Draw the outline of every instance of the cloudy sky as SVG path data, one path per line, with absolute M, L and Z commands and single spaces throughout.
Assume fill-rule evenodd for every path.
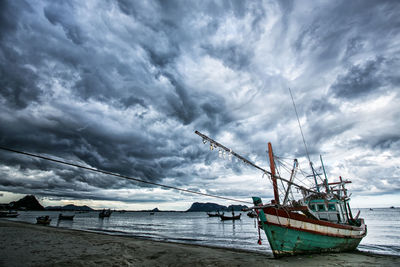
M 154 182 L 249 201 L 253 194 L 269 200 L 273 194 L 269 180 L 260 171 L 232 160 L 219 158 L 218 152 L 210 150 L 193 131 L 202 132 L 263 167 L 268 168 L 266 153 L 268 142 L 272 142 L 276 155 L 286 158 L 289 165 L 294 157 L 299 158 L 301 170 L 308 171 L 305 151 L 288 88 L 292 90 L 312 162 L 319 166 L 319 154 L 323 156 L 330 181 L 338 180 L 339 175 L 352 180 L 353 207 L 400 205 L 400 28 L 400 1 L 127 1 L 31 1 L 0 1 L 0 145 Z M 225 201 L 162 189 L 7 152 L 0 151 L 0 204 L 30 193 L 40 196 L 45 206 L 69 203 L 86 204 L 92 207 L 186 209 L 195 201 L 231 204 Z

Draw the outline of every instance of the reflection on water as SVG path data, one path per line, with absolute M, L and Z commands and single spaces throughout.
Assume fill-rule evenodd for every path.
M 272 255 L 265 233 L 260 233 L 263 241 L 261 246 L 257 244 L 258 236 L 256 220 L 243 214 L 241 220 L 231 221 L 222 221 L 217 217 L 209 218 L 206 213 L 198 212 L 185 213 L 181 212 L 157 212 L 153 215 L 147 212 L 127 212 L 123 213 L 115 212 L 108 218 L 99 219 L 98 212 L 76 213 L 73 221 L 58 220 L 58 212 L 38 212 L 29 211 L 20 213 L 20 217 L 9 220 L 18 220 L 36 224 L 36 216 L 49 215 L 52 220 L 50 225 L 52 226 L 102 232 L 113 234 L 125 235 L 151 239 L 214 246 L 236 248 L 262 252 Z M 364 238 L 359 246 L 359 250 L 381 253 L 400 255 L 400 245 L 398 241 L 400 237 L 400 209 L 375 209 L 371 211 L 367 209 L 361 209 L 361 217 L 365 218 L 368 229 L 368 235 Z
M 73 220 L 61 220 L 57 219 L 57 223 L 56 226 L 58 227 L 69 228 L 73 228 Z

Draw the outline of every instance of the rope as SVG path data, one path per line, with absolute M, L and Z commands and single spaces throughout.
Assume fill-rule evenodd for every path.
M 252 202 L 244 201 L 231 198 L 213 195 L 180 188 L 172 186 L 165 185 L 158 183 L 143 180 L 119 174 L 106 171 L 93 168 L 87 167 L 80 165 L 47 157 L 26 152 L 16 150 L 0 146 L 0 149 L 3 150 L 20 154 L 49 161 L 55 162 L 61 164 L 75 167 L 95 172 L 102 173 L 108 175 L 114 176 L 125 179 L 139 182 L 143 183 L 157 186 L 170 189 L 174 189 L 180 191 L 199 195 L 216 198 L 226 200 L 249 204 L 253 204 Z
M 306 152 L 308 160 L 310 161 L 308 162 L 311 162 L 308 150 L 304 136 L 300 122 L 297 110 L 292 93 L 290 87 L 289 90 L 290 94 L 293 104 L 296 115 L 300 130 L 302 137 Z

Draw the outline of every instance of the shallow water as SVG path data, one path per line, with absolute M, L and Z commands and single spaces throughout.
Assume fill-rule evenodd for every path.
M 150 239 L 195 244 L 242 249 L 266 253 L 272 257 L 272 252 L 269 246 L 265 233 L 261 232 L 262 242 L 261 246 L 257 244 L 258 236 L 255 219 L 249 218 L 246 213 L 242 213 L 242 219 L 238 221 L 221 221 L 217 217 L 209 218 L 205 212 L 157 212 L 153 215 L 147 212 L 113 212 L 110 218 L 98 219 L 98 212 L 76 213 L 73 221 L 58 221 L 59 212 L 51 211 L 38 212 L 28 211 L 20 213 L 19 217 L 9 220 L 22 221 L 36 223 L 36 216 L 49 215 L 52 220 L 50 226 L 77 229 L 146 238 Z M 375 209 L 371 211 L 367 209 L 361 209 L 361 218 L 364 218 L 368 227 L 368 235 L 361 241 L 358 250 L 382 254 L 400 255 L 400 209 Z M 72 212 L 64 212 L 63 215 L 72 215 Z

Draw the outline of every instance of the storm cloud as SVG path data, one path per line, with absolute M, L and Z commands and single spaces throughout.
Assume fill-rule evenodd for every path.
M 18 1 L 0 2 L 0 145 L 145 180 L 247 200 L 253 193 L 271 198 L 271 185 L 258 171 L 232 160 L 219 158 L 217 152 L 209 150 L 193 132 L 199 130 L 262 166 L 267 166 L 266 152 L 268 140 L 273 143 L 277 155 L 290 158 L 306 156 L 288 88 L 292 90 L 312 160 L 318 161 L 319 155 L 323 155 L 332 179 L 340 175 L 355 179 L 354 188 L 359 195 L 368 195 L 371 191 L 367 185 L 374 184 L 373 194 L 399 192 L 400 126 L 399 66 L 400 62 L 400 22 L 398 1 L 227 1 Z M 0 191 L 77 199 L 183 203 L 193 197 L 173 191 L 161 190 L 145 185 L 9 153 L 2 151 L 0 155 Z

